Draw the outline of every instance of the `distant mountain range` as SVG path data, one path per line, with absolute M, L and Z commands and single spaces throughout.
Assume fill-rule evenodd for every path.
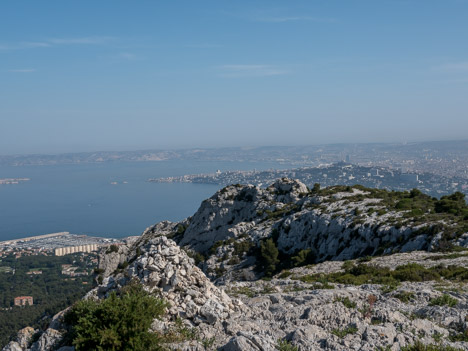
M 0 165 L 7 166 L 72 164 L 116 162 L 149 162 L 173 160 L 259 162 L 266 162 L 302 166 L 316 166 L 344 161 L 363 166 L 382 166 L 401 169 L 403 171 L 426 172 L 447 176 L 468 177 L 468 140 L 460 141 L 445 141 L 402 143 L 335 144 L 298 146 L 233 147 L 227 148 L 201 148 L 170 150 L 109 151 L 57 154 L 5 155 L 0 157 Z

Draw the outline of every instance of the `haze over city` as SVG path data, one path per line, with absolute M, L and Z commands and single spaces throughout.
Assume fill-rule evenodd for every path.
M 137 3 L 120 1 L 78 2 L 48 1 L 3 1 L 0 6 L 0 119 L 0 154 L 49 153 L 106 150 L 130 150 L 150 148 L 220 147 L 226 146 L 297 145 L 344 142 L 390 142 L 464 139 L 468 133 L 466 110 L 468 92 L 467 1 L 456 0 L 438 1 L 342 1 L 171 1 L 141 1 Z

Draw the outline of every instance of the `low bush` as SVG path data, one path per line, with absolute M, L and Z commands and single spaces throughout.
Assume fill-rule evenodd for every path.
M 401 291 L 392 296 L 398 299 L 402 302 L 404 303 L 408 303 L 410 300 L 414 299 L 415 296 L 413 292 L 403 291 Z
M 330 332 L 333 334 L 341 338 L 343 338 L 348 335 L 357 333 L 358 329 L 357 327 L 353 326 L 349 326 L 343 329 L 334 329 Z
M 148 331 L 154 319 L 162 316 L 167 304 L 162 300 L 153 297 L 143 290 L 142 286 L 136 283 L 123 288 L 119 293 L 114 292 L 105 300 L 83 300 L 74 305 L 65 316 L 65 322 L 72 327 L 67 337 L 77 351 L 84 350 L 133 350 L 137 351 L 152 350 L 162 350 L 161 343 L 161 337 Z
M 462 351 L 462 349 L 457 348 L 440 344 L 423 344 L 422 342 L 418 341 L 415 344 L 407 346 L 401 348 L 401 351 Z
M 346 307 L 351 309 L 352 308 L 356 308 L 357 304 L 357 303 L 350 300 L 349 297 L 336 297 L 334 300 L 334 302 L 340 302 Z
M 115 253 L 119 251 L 119 249 L 118 245 L 113 244 L 111 245 L 110 245 L 106 251 L 106 254 Z
M 442 296 L 435 298 L 431 299 L 429 305 L 432 306 L 447 306 L 451 307 L 455 306 L 458 302 L 458 300 L 454 298 L 447 294 L 443 294 Z
M 274 347 L 279 351 L 298 351 L 298 347 L 296 346 L 295 346 L 286 340 L 280 340 L 282 339 L 278 340 L 277 345 Z
M 437 281 L 443 278 L 454 281 L 468 281 L 468 269 L 460 266 L 450 266 L 446 267 L 441 265 L 434 267 L 426 268 L 421 265 L 413 263 L 399 266 L 392 270 L 386 267 L 382 267 L 375 265 L 362 263 L 358 265 L 348 264 L 349 260 L 343 264 L 344 272 L 338 272 L 327 274 L 311 274 L 296 278 L 302 281 L 310 283 L 318 282 L 325 283 L 336 283 L 353 285 L 372 284 L 378 284 L 388 286 L 390 291 L 395 288 L 403 281 L 419 282 L 436 280 Z

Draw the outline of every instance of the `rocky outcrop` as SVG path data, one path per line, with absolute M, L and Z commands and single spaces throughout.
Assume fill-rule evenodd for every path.
M 101 272 L 103 276 L 108 276 L 112 274 L 119 266 L 121 264 L 126 261 L 129 249 L 127 245 L 112 245 L 109 247 L 105 247 L 100 251 L 99 256 L 99 264 L 98 268 Z
M 16 341 L 12 341 L 2 350 L 7 351 L 22 351 L 27 348 L 28 348 L 31 342 L 33 336 L 37 331 L 30 327 L 28 327 L 21 329 L 18 333 L 16 339 Z
M 63 338 L 66 326 L 63 323 L 63 317 L 66 311 L 66 309 L 54 315 L 50 324 L 46 331 L 42 332 L 36 341 L 32 342 L 33 336 L 34 334 L 39 333 L 39 330 L 34 330 L 33 328 L 27 327 L 19 331 L 15 341 L 10 342 L 2 351 L 47 351 L 52 350 L 69 351 L 73 351 L 74 347 L 68 346 L 60 347 L 59 344 Z
M 142 243 L 138 247 L 139 255 L 123 270 L 105 278 L 102 284 L 87 294 L 87 298 L 104 298 L 113 290 L 118 289 L 134 280 L 138 280 L 150 292 L 165 299 L 170 304 L 168 315 L 174 317 L 182 317 L 190 321 L 195 325 L 202 323 L 215 324 L 227 318 L 232 314 L 241 310 L 242 305 L 239 301 L 230 299 L 221 289 L 214 286 L 201 270 L 195 266 L 193 260 L 173 241 L 163 236 L 157 236 Z
M 256 260 L 248 251 L 234 247 L 243 242 L 247 246 L 259 247 L 261 240 L 272 236 L 279 250 L 287 255 L 293 255 L 302 250 L 308 250 L 316 262 L 351 259 L 361 256 L 436 249 L 443 237 L 443 232 L 434 233 L 431 228 L 440 223 L 436 221 L 432 223 L 417 221 L 409 216 L 407 211 L 396 210 L 394 204 L 389 207 L 383 198 L 361 188 L 339 187 L 313 192 L 297 180 L 281 179 L 265 189 L 249 185 L 233 185 L 223 188 L 210 198 L 204 201 L 195 215 L 180 223 L 162 222 L 148 229 L 144 234 L 148 237 L 161 235 L 171 237 L 181 246 L 205 255 L 205 262 L 200 266 L 211 279 L 255 279 L 259 277 L 251 269 Z M 468 233 L 458 236 L 447 232 L 445 238 L 452 238 L 451 245 L 468 246 Z

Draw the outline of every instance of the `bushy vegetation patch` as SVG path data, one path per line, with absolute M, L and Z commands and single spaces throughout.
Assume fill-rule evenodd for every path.
M 434 267 L 426 268 L 418 264 L 412 263 L 399 266 L 394 270 L 388 268 L 375 265 L 361 263 L 357 265 L 346 265 L 344 272 L 338 272 L 327 274 L 311 274 L 296 278 L 304 282 L 311 283 L 319 282 L 324 283 L 337 283 L 353 285 L 374 284 L 378 284 L 396 288 L 401 282 L 408 281 L 413 282 L 436 281 L 442 278 L 453 281 L 468 281 L 468 269 L 457 266 L 450 266 L 446 267 L 441 265 Z
M 118 245 L 114 244 L 110 245 L 106 251 L 106 254 L 115 253 L 116 253 L 120 250 L 119 249 Z
M 295 346 L 286 340 L 283 340 L 279 339 L 275 347 L 277 351 L 298 351 L 298 347 L 296 346 Z
M 278 263 L 280 262 L 278 258 L 279 252 L 272 238 L 270 238 L 261 242 L 260 249 L 260 255 L 261 259 L 260 263 L 266 276 L 272 276 L 275 272 L 277 268 Z
M 265 210 L 261 215 L 266 214 L 266 218 L 264 219 L 271 220 L 278 219 L 296 212 L 300 209 L 300 206 L 299 206 L 295 204 L 288 204 L 283 207 L 275 210 L 273 211 L 269 210 Z
M 423 344 L 422 342 L 418 341 L 415 344 L 403 347 L 402 347 L 401 351 L 462 351 L 462 349 L 449 346 L 440 344 Z
M 197 265 L 197 266 L 201 263 L 205 261 L 205 256 L 202 254 L 196 251 L 189 249 L 185 249 L 186 254 L 195 261 L 195 265 Z
M 467 257 L 468 255 L 468 253 L 466 252 L 452 252 L 454 253 L 439 255 L 431 256 L 426 258 L 426 260 L 431 260 L 435 261 L 447 259 L 454 259 L 462 257 Z
M 403 291 L 401 291 L 392 296 L 400 300 L 401 302 L 406 303 L 410 302 L 411 300 L 415 298 L 415 296 L 413 292 Z
M 297 267 L 306 265 L 311 264 L 315 261 L 315 257 L 313 254 L 311 249 L 304 249 L 306 250 L 301 250 L 295 255 L 291 257 L 291 262 L 294 267 Z
M 348 335 L 357 333 L 358 329 L 357 327 L 353 326 L 349 326 L 343 329 L 334 329 L 330 332 L 333 334 L 341 338 L 343 338 Z
M 346 307 L 352 309 L 350 308 L 355 308 L 357 307 L 357 303 L 349 299 L 349 297 L 336 297 L 334 300 L 334 302 L 340 302 Z
M 443 294 L 442 296 L 432 299 L 431 300 L 429 304 L 431 306 L 447 306 L 451 307 L 455 306 L 458 302 L 458 300 L 454 298 L 447 294 Z
M 148 331 L 154 318 L 162 317 L 167 304 L 162 300 L 152 297 L 138 284 L 131 284 L 121 290 L 118 295 L 115 291 L 106 299 L 97 301 L 91 300 L 83 300 L 74 305 L 65 316 L 65 321 L 71 328 L 68 337 L 77 351 L 84 350 L 136 350 L 161 350 L 162 337 Z
M 236 287 L 229 291 L 229 295 L 236 297 L 237 297 L 240 295 L 244 295 L 250 298 L 254 297 L 256 296 L 256 292 L 250 288 L 248 287 Z

